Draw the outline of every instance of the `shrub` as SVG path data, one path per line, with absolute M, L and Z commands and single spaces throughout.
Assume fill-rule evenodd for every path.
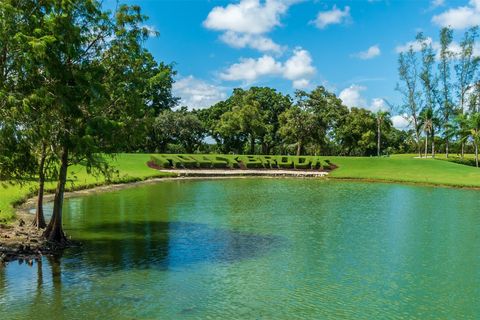
M 172 166 L 170 162 L 162 156 L 151 156 L 150 161 L 155 165 L 161 168 L 171 168 Z
M 197 162 L 197 166 L 200 168 L 211 168 L 212 166 L 212 159 L 209 158 L 209 157 L 202 155 L 192 155 L 191 158 L 192 158 Z
M 264 168 L 264 166 L 262 162 L 258 157 L 254 156 L 241 156 L 234 159 L 238 161 L 236 162 L 241 162 L 245 167 L 246 168 Z
M 311 165 L 312 161 L 305 157 L 295 157 L 294 160 L 294 168 L 297 169 L 311 169 Z
M 287 169 L 293 168 L 293 161 L 290 157 L 286 156 L 277 156 L 276 159 L 278 168 Z

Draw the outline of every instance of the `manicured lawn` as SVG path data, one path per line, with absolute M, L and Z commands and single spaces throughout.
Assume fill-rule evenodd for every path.
M 465 187 L 480 187 L 480 169 L 450 162 L 432 159 L 416 159 L 414 154 L 408 155 L 396 155 L 386 158 L 332 157 L 307 157 L 311 159 L 321 159 L 324 166 L 326 159 L 339 167 L 330 173 L 329 177 L 339 179 L 359 179 L 430 184 Z M 149 168 L 146 164 L 153 157 L 161 157 L 161 155 L 141 154 L 119 154 L 111 163 L 119 172 L 118 176 L 114 178 L 113 182 L 123 182 L 143 180 L 149 178 L 169 175 Z M 36 185 L 33 181 L 21 187 L 17 185 L 13 186 L 0 186 L 0 221 L 10 221 L 14 216 L 14 210 L 12 204 L 25 198 L 33 192 Z M 70 190 L 105 184 L 104 178 L 91 176 L 81 167 L 71 167 L 69 176 L 72 182 L 67 184 Z M 208 157 L 223 157 L 231 160 L 238 156 L 226 155 L 208 155 Z M 46 188 L 52 191 L 55 187 L 54 183 L 48 183 Z M 439 154 L 438 158 L 443 157 Z
M 118 176 L 114 177 L 112 182 L 123 182 L 144 180 L 153 177 L 168 176 L 169 174 L 156 171 L 148 167 L 146 164 L 150 159 L 151 155 L 147 154 L 119 154 L 114 159 L 110 160 L 112 165 L 119 171 Z M 0 185 L 0 222 L 11 220 L 14 216 L 14 209 L 11 204 L 20 201 L 35 192 L 36 183 L 32 182 L 22 186 L 16 185 Z M 85 188 L 92 186 L 105 184 L 105 179 L 102 177 L 96 177 L 88 174 L 84 168 L 79 166 L 69 168 L 69 181 L 66 186 L 70 190 Z M 50 182 L 46 184 L 46 189 L 52 191 L 55 187 L 55 182 Z
M 366 179 L 418 183 L 466 187 L 480 187 L 480 169 L 450 162 L 427 158 L 419 159 L 414 159 L 415 155 L 395 155 L 388 158 L 372 158 L 328 157 L 332 162 L 340 167 L 331 173 L 330 177 L 335 178 Z

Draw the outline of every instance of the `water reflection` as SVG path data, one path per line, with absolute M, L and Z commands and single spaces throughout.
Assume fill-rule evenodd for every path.
M 205 224 L 184 222 L 147 221 L 143 222 L 124 221 L 120 223 L 104 223 L 93 226 L 89 231 L 98 234 L 98 238 L 83 240 L 80 248 L 71 249 L 65 252 L 65 258 L 82 264 L 86 267 L 93 267 L 99 269 L 158 268 L 163 269 L 187 267 L 197 263 L 231 263 L 245 259 L 252 259 L 265 254 L 271 250 L 285 244 L 285 239 L 279 236 L 269 235 L 262 235 L 226 229 L 212 228 Z

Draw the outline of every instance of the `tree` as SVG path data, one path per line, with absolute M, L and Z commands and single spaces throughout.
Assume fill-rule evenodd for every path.
M 336 95 L 330 92 L 323 86 L 319 86 L 310 92 L 307 92 L 299 90 L 296 93 L 297 103 L 310 110 L 315 116 L 316 126 L 318 130 L 315 134 L 315 142 L 323 151 L 324 154 L 328 146 L 335 138 L 336 129 L 343 124 L 345 118 L 348 113 L 348 109 Z
M 234 135 L 240 136 L 244 139 L 248 139 L 249 143 L 248 151 L 251 155 L 255 153 L 256 140 L 265 136 L 266 133 L 272 130 L 272 125 L 267 122 L 267 116 L 266 112 L 262 111 L 260 107 L 260 103 L 256 99 L 255 95 L 249 92 L 243 93 L 234 97 L 235 104 L 230 111 L 225 112 L 220 118 L 220 121 L 217 123 L 216 132 L 224 137 Z
M 473 27 L 465 33 L 464 37 L 460 44 L 461 51 L 458 54 L 457 62 L 454 67 L 456 73 L 457 81 L 455 86 L 457 90 L 458 107 L 462 113 L 466 111 L 468 92 L 474 87 L 474 78 L 477 71 L 480 60 L 480 57 L 474 55 L 474 51 L 475 41 L 478 36 L 478 27 Z
M 411 45 L 408 51 L 400 53 L 398 62 L 399 64 L 399 75 L 401 84 L 397 84 L 397 89 L 403 97 L 403 104 L 399 107 L 400 114 L 405 114 L 408 120 L 413 124 L 417 145 L 417 149 L 419 156 L 421 156 L 420 143 L 420 128 L 418 124 L 418 119 L 422 104 L 421 97 L 417 82 L 419 73 L 418 68 L 419 70 L 418 61 L 415 52 Z
M 38 159 L 44 158 L 47 151 L 51 152 L 57 180 L 52 218 L 43 235 L 50 241 L 64 243 L 66 238 L 62 228 L 62 213 L 63 197 L 67 180 L 67 170 L 70 165 L 80 163 L 85 164 L 89 172 L 108 175 L 112 172 L 102 156 L 125 146 L 126 137 L 131 137 L 136 124 L 143 121 L 145 110 L 142 106 L 147 101 L 146 105 L 152 107 L 156 102 L 150 97 L 159 91 L 161 72 L 156 69 L 146 81 L 141 77 L 142 71 L 151 70 L 152 62 L 142 45 L 149 35 L 149 28 L 141 27 L 145 19 L 137 6 L 119 6 L 113 22 L 107 12 L 103 11 L 99 2 L 94 0 L 62 1 L 51 0 L 39 3 L 23 2 L 33 5 L 30 11 L 22 13 L 20 18 L 1 22 L 20 30 L 14 37 L 23 50 L 15 52 L 15 58 L 5 64 L 13 75 L 3 79 L 0 85 L 2 95 L 7 94 L 12 105 L 2 110 L 11 126 L 17 133 L 8 135 L 16 138 L 26 136 L 39 145 L 29 147 L 29 154 L 39 154 Z M 41 110 L 41 116 L 34 122 L 35 110 Z M 122 89 L 114 90 L 113 83 Z M 40 127 L 43 131 L 34 133 Z
M 295 105 L 288 109 L 281 114 L 279 118 L 280 122 L 279 134 L 283 137 L 285 142 L 295 144 L 296 148 L 296 155 L 299 156 L 302 154 L 304 146 L 314 140 L 317 129 L 314 113 L 304 107 L 297 105 Z
M 169 144 L 181 145 L 185 152 L 192 153 L 198 149 L 202 142 L 205 136 L 205 130 L 203 124 L 194 113 L 190 112 L 185 108 L 181 108 L 180 110 L 176 111 L 165 110 L 158 115 L 155 119 L 153 126 L 155 140 L 157 143 L 157 152 L 167 152 Z
M 441 89 L 440 99 L 440 108 L 442 116 L 442 120 L 444 131 L 448 130 L 448 124 L 453 111 L 453 105 L 451 95 L 451 83 L 450 76 L 451 62 L 453 55 L 450 49 L 451 44 L 453 40 L 453 31 L 449 28 L 442 28 L 440 32 L 440 59 L 438 68 L 439 70 L 440 85 Z M 449 151 L 449 141 L 448 136 L 445 137 L 446 152 L 447 158 Z
M 377 133 L 377 121 L 376 117 L 372 112 L 362 108 L 351 108 L 350 112 L 346 117 L 344 125 L 341 126 L 338 131 L 338 137 L 343 149 L 343 155 L 357 156 L 374 155 L 377 153 L 377 141 L 376 137 Z
M 419 125 L 424 133 L 425 133 L 425 158 L 427 157 L 428 147 L 428 139 L 429 135 L 432 135 L 432 157 L 434 154 L 434 141 L 433 137 L 434 127 L 434 117 L 433 113 L 434 113 L 432 108 L 425 108 L 420 114 L 420 118 Z
M 480 113 L 476 112 L 469 115 L 467 122 L 468 128 L 470 132 L 469 133 L 473 143 L 475 151 L 475 160 L 476 166 L 478 169 L 479 165 L 479 159 L 478 152 L 479 154 L 480 134 Z

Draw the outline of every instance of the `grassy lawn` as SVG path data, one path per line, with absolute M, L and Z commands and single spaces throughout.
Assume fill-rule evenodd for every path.
M 327 159 L 339 167 L 330 173 L 330 178 L 345 179 L 358 179 L 430 184 L 464 187 L 480 187 L 480 169 L 450 162 L 432 159 L 415 159 L 415 155 L 396 155 L 386 158 L 330 157 L 312 157 L 310 158 L 321 158 L 323 165 Z M 119 154 L 110 164 L 120 171 L 118 177 L 114 178 L 113 182 L 121 182 L 136 181 L 156 177 L 169 175 L 154 170 L 145 165 L 150 160 L 152 155 L 148 154 Z M 13 203 L 20 201 L 33 193 L 36 185 L 33 181 L 21 187 L 17 185 L 11 186 L 0 186 L 0 221 L 10 221 L 14 216 Z M 105 184 L 105 180 L 101 177 L 95 177 L 88 174 L 83 167 L 71 167 L 69 176 L 71 180 L 67 189 L 72 190 L 98 185 Z M 54 183 L 47 183 L 47 189 L 51 190 L 55 187 Z M 231 155 L 217 155 L 231 159 L 237 157 Z M 439 154 L 438 158 L 443 157 Z M 161 155 L 153 155 L 159 157 Z
M 114 178 L 112 182 L 126 182 L 143 180 L 154 177 L 167 176 L 169 174 L 156 171 L 146 166 L 146 162 L 150 160 L 151 155 L 147 154 L 120 154 L 111 160 L 111 165 L 119 171 L 118 176 Z M 31 195 L 35 192 L 36 183 L 32 182 L 22 186 L 16 185 L 0 185 L 0 222 L 10 221 L 14 216 L 14 209 L 12 204 L 20 201 Z M 96 177 L 88 174 L 84 168 L 79 166 L 69 168 L 69 183 L 67 183 L 68 190 L 72 190 L 91 187 L 92 186 L 105 184 L 105 179 L 102 177 Z M 55 185 L 54 181 L 46 184 L 46 189 L 50 191 L 54 191 Z
M 395 155 L 388 158 L 366 158 L 328 157 L 332 162 L 340 167 L 329 175 L 334 178 L 353 179 L 363 179 L 393 181 L 404 182 L 466 187 L 480 187 L 480 169 L 450 162 L 427 158 L 419 159 L 414 159 L 415 155 Z

